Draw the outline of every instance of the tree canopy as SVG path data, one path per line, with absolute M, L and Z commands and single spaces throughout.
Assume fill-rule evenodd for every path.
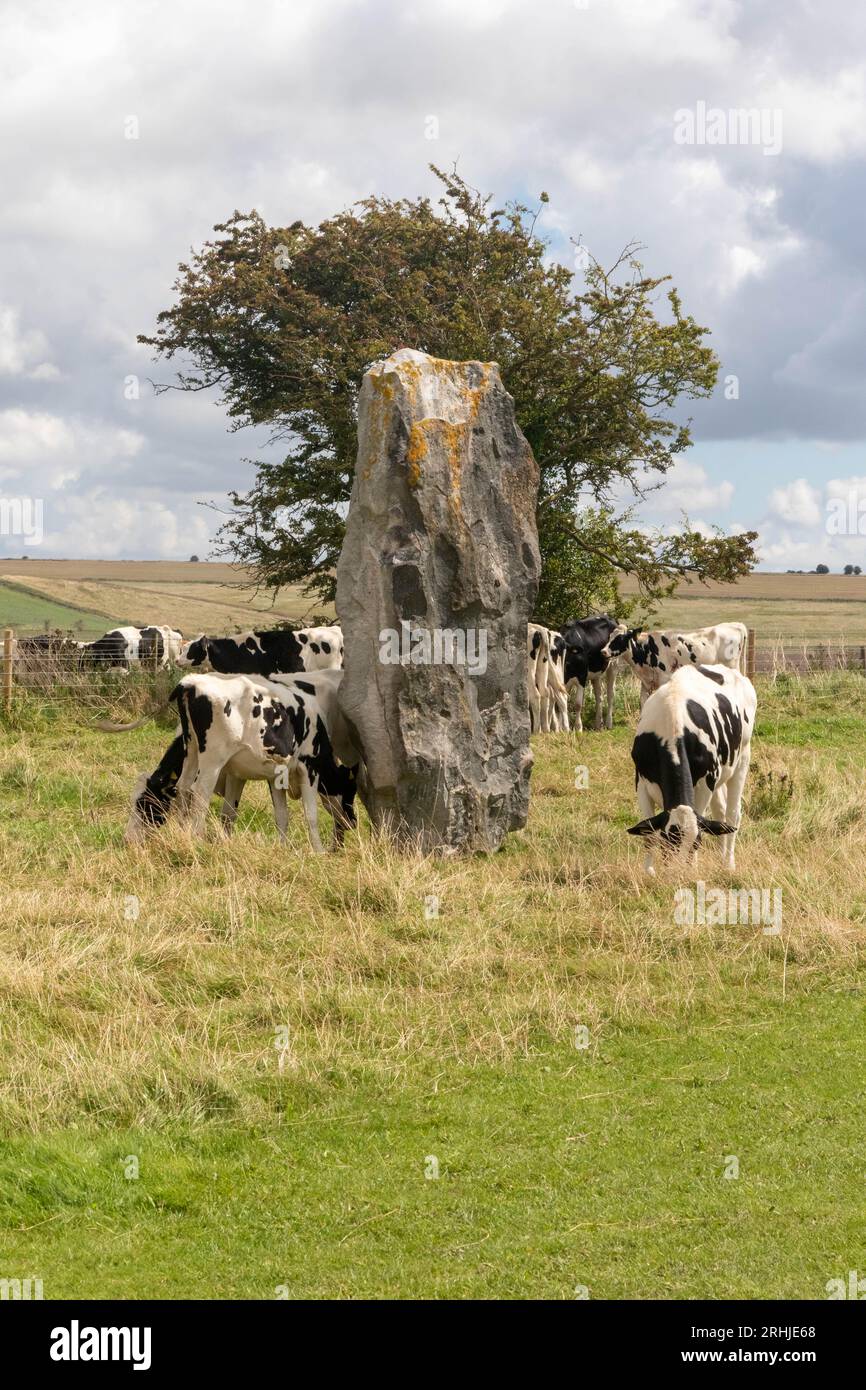
M 257 212 L 235 212 L 179 270 L 174 305 L 159 314 L 155 333 L 139 338 L 176 365 L 176 378 L 156 390 L 218 391 L 235 428 L 266 425 L 286 452 L 280 462 L 258 461 L 252 487 L 231 493 L 232 511 L 220 534 L 224 547 L 269 585 L 303 584 L 312 595 L 331 600 L 355 462 L 357 397 L 365 368 L 400 347 L 412 347 L 442 358 L 496 360 L 541 471 L 538 518 L 544 572 L 538 614 L 557 624 L 584 609 L 617 605 L 617 574 L 634 574 L 651 601 L 685 573 L 729 581 L 753 567 L 756 533 L 704 535 L 685 520 L 675 535 L 648 531 L 615 514 L 614 501 L 625 492 L 637 497 L 657 483 L 691 442 L 689 425 L 674 417 L 678 402 L 710 394 L 719 364 L 705 340 L 708 331 L 685 313 L 668 277 L 647 277 L 631 244 L 609 270 L 587 255 L 579 289 L 573 271 L 554 259 L 536 229 L 537 214 L 518 202 L 500 208 L 457 175 L 432 168 L 443 186 L 439 200 L 369 197 L 313 228 L 298 221 L 285 228 L 270 228 Z M 663 285 L 664 315 L 656 311 Z

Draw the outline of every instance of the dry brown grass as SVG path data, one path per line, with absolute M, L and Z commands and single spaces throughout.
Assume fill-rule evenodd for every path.
M 186 581 L 154 578 L 144 581 L 129 581 L 105 577 L 66 577 L 27 575 L 27 591 L 74 608 L 104 614 L 107 626 L 122 621 L 141 626 L 156 622 L 169 624 L 190 637 L 204 631 L 215 634 L 235 632 L 252 626 L 274 626 L 286 622 L 300 622 L 328 609 L 318 600 L 312 600 L 297 588 L 286 588 L 277 595 L 240 584 L 236 575 L 234 581 L 214 580 L 195 582 L 195 575 L 203 566 L 187 566 L 190 576 Z M 24 577 L 5 574 L 0 579 L 24 585 Z
M 363 827 L 340 856 L 313 856 L 296 811 L 287 849 L 278 848 L 261 787 L 247 791 L 256 814 L 229 842 L 212 826 L 209 840 L 195 844 L 173 824 L 138 852 L 119 843 L 136 767 L 153 764 L 167 734 L 107 740 L 67 727 L 9 737 L 0 750 L 0 788 L 9 818 L 0 833 L 4 912 L 0 935 L 0 985 L 4 1045 L 0 1105 L 9 1125 L 36 1129 L 48 1122 L 148 1125 L 232 1116 L 249 1123 L 265 1122 L 273 1110 L 274 1030 L 287 1025 L 290 1039 L 280 1065 L 311 1086 L 362 1074 L 387 1088 L 454 1059 L 511 1065 L 584 1023 L 597 1047 L 608 1030 L 649 1020 L 684 1018 L 726 989 L 777 998 L 821 984 L 843 989 L 856 979 L 866 934 L 866 891 L 860 887 L 866 810 L 862 792 L 862 743 L 804 748 L 791 741 L 787 714 L 797 699 L 763 691 L 767 731 L 758 742 L 735 884 L 782 888 L 785 926 L 777 939 L 752 926 L 686 927 L 673 921 L 673 892 L 685 880 L 725 883 L 714 845 L 704 847 L 696 870 L 667 871 L 649 883 L 640 870 L 640 848 L 623 833 L 635 817 L 628 733 L 539 738 L 530 825 L 496 858 L 446 862 L 395 851 Z M 573 790 L 575 763 L 590 766 L 590 790 Z M 837 679 L 852 702 L 862 694 L 854 676 Z M 440 917 L 425 918 L 425 896 L 440 898 Z M 137 921 L 124 916 L 130 898 L 141 904 Z M 804 719 L 815 703 L 801 682 Z

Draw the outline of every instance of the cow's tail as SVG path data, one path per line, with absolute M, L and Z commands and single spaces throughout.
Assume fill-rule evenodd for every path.
M 110 733 L 123 733 L 132 731 L 143 726 L 152 717 L 149 713 L 134 721 L 125 723 L 106 720 L 97 720 L 93 727 L 100 731 Z M 177 703 L 182 722 L 185 716 L 184 708 L 181 702 L 181 696 L 183 692 L 183 686 L 180 682 L 172 691 L 168 697 L 168 703 Z
M 741 629 L 742 637 L 739 660 L 739 670 L 742 675 L 747 675 L 748 628 L 743 623 L 736 625 Z
M 188 689 L 182 679 L 173 689 L 168 697 L 168 703 L 176 703 L 181 727 L 181 733 L 184 749 L 189 748 L 191 729 L 187 699 Z

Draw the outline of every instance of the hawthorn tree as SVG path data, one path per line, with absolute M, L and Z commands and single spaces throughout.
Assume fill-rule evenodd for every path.
M 316 226 L 269 227 L 257 212 L 235 212 L 177 273 L 175 304 L 158 315 L 156 331 L 139 339 L 178 367 L 175 379 L 156 390 L 218 391 L 235 428 L 266 425 L 286 452 L 280 462 L 258 461 L 252 487 L 231 494 L 232 512 L 220 533 L 223 548 L 252 569 L 267 587 L 301 583 L 312 596 L 331 601 L 355 461 L 357 397 L 365 368 L 403 345 L 446 358 L 496 360 L 542 472 L 537 514 L 544 572 L 537 614 L 557 624 L 593 607 L 620 607 L 616 576 L 631 573 L 650 603 L 686 574 L 730 581 L 753 567 L 756 533 L 704 535 L 685 522 L 676 535 L 647 532 L 614 515 L 613 498 L 625 488 L 638 496 L 659 481 L 691 441 L 689 425 L 673 418 L 676 403 L 710 394 L 719 368 L 702 327 L 684 313 L 675 288 L 666 286 L 666 315 L 657 314 L 657 293 L 670 277 L 647 277 L 631 244 L 609 270 L 587 257 L 580 291 L 571 270 L 551 258 L 528 207 L 514 203 L 498 208 L 456 174 L 431 167 L 443 186 L 439 200 L 368 198 Z

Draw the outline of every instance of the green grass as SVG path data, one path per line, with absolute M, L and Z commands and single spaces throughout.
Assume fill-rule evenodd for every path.
M 828 1279 L 866 1265 L 866 1238 L 862 1223 L 862 995 L 832 994 L 823 998 L 741 1009 L 732 997 L 716 1016 L 683 1031 L 658 1024 L 611 1036 L 590 1054 L 552 1046 L 508 1067 L 431 1067 L 397 1091 L 332 1082 L 313 1094 L 287 1081 L 280 1123 L 238 1133 L 228 1123 L 179 1133 L 77 1133 L 8 1145 L 0 1169 L 6 1270 L 42 1275 L 47 1297 L 272 1298 L 285 1285 L 291 1297 L 572 1298 L 580 1284 L 595 1298 L 821 1298 Z M 739 1160 L 739 1178 L 725 1178 L 732 1154 Z
M 293 1297 L 571 1298 L 582 1284 L 593 1298 L 823 1298 L 826 1281 L 866 1265 L 862 1210 L 863 976 L 866 894 L 863 884 L 863 677 L 845 673 L 759 684 L 760 720 L 735 884 L 782 887 L 784 931 L 775 939 L 748 925 L 681 927 L 673 920 L 673 894 L 689 871 L 643 879 L 637 846 L 623 832 L 636 817 L 629 753 L 635 696 L 625 687 L 614 732 L 536 739 L 531 822 L 496 858 L 444 863 L 395 854 L 360 831 L 341 856 L 312 857 L 294 807 L 289 848 L 278 848 L 263 788 L 249 788 L 236 840 L 193 844 L 176 827 L 138 853 L 119 843 L 136 769 L 153 764 L 170 734 L 164 727 L 111 738 L 24 709 L 0 746 L 0 864 L 6 905 L 0 935 L 0 1249 L 0 1277 L 42 1277 L 46 1297 L 273 1298 L 281 1286 Z M 707 845 L 695 872 L 709 884 L 727 881 Z M 590 767 L 589 791 L 574 790 L 575 764 Z M 422 907 L 428 893 L 440 896 L 440 916 L 428 921 Z M 124 917 L 130 894 L 139 901 L 138 919 Z
M 117 619 L 108 619 L 105 615 L 67 605 L 42 596 L 33 590 L 7 583 L 0 583 L 0 628 L 9 626 L 21 633 L 41 633 L 46 622 L 51 629 L 71 630 L 83 641 L 102 635 Z

